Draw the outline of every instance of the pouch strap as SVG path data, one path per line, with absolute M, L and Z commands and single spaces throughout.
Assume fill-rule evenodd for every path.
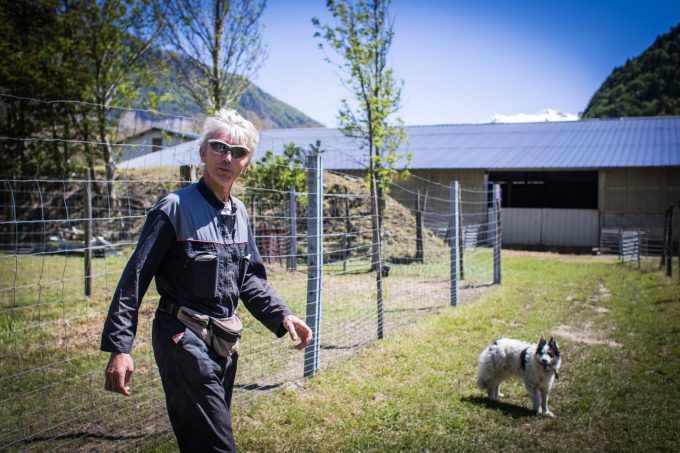
M 171 316 L 176 317 L 181 305 L 176 304 L 173 302 L 168 301 L 161 298 L 159 302 L 158 309 L 161 311 L 171 315 Z

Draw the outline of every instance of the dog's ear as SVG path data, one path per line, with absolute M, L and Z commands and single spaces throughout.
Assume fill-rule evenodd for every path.
M 537 347 L 537 350 L 539 350 L 546 345 L 546 341 L 542 334 L 541 336 Z
M 560 355 L 559 350 L 559 346 L 557 341 L 551 335 L 551 337 L 548 343 L 549 347 L 554 351 L 557 356 L 559 356 Z

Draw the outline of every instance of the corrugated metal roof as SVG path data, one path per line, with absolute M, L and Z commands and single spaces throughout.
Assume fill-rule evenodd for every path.
M 680 117 L 644 117 L 640 118 L 606 119 L 559 122 L 417 126 L 407 127 L 408 141 L 400 146 L 399 152 L 411 152 L 413 157 L 409 169 L 553 169 L 630 167 L 680 166 Z M 346 137 L 338 129 L 318 128 L 278 129 L 262 131 L 258 152 L 260 156 L 268 149 L 280 154 L 286 144 L 292 142 L 305 148 L 319 140 L 324 151 L 324 168 L 329 169 L 348 170 L 365 168 L 367 157 L 360 140 Z M 121 167 L 199 164 L 197 140 L 120 163 Z

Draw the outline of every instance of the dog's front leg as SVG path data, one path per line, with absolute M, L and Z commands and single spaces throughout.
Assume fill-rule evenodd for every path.
M 548 390 L 550 389 L 542 389 L 544 388 L 540 389 L 541 404 L 542 414 L 545 416 L 551 417 L 555 417 L 555 415 L 549 410 L 548 405 Z
M 535 386 L 526 382 L 525 385 L 533 404 L 533 411 L 537 414 L 541 414 L 542 408 L 539 394 Z

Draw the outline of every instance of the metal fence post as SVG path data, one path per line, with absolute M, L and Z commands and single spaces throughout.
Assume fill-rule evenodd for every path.
M 462 202 L 461 191 L 459 190 L 457 199 L 459 208 L 458 210 L 459 234 L 459 239 L 458 243 L 459 251 L 459 280 L 465 280 L 465 268 L 464 264 L 465 260 L 464 233 L 464 224 L 462 216 Z
M 84 236 L 84 295 L 88 297 L 92 295 L 92 220 L 93 216 L 92 211 L 92 179 L 91 170 L 88 168 L 85 173 L 85 205 L 86 211 L 85 215 Z
M 500 184 L 494 184 L 493 189 L 494 228 L 494 240 L 493 244 L 494 268 L 494 284 L 501 284 L 501 243 L 502 239 L 501 232 L 501 193 Z
M 297 218 L 296 191 L 295 186 L 291 186 L 289 194 L 290 227 L 290 242 L 288 264 L 288 271 L 295 271 L 297 268 Z
M 371 265 L 375 266 L 376 274 L 376 299 L 377 321 L 377 339 L 384 339 L 384 317 L 383 294 L 382 280 L 383 276 L 382 249 L 382 220 L 380 214 L 380 204 L 378 187 L 375 174 L 372 174 L 371 181 L 373 192 L 372 202 L 373 204 L 373 214 L 376 220 L 375 224 L 376 226 L 374 234 L 375 241 L 375 253 L 376 261 Z
M 307 160 L 308 228 L 308 264 L 306 322 L 313 332 L 313 341 L 305 348 L 304 361 L 304 377 L 313 376 L 319 368 L 320 330 L 320 320 L 322 305 L 322 285 L 323 257 L 323 172 L 321 156 L 317 154 L 307 156 Z
M 450 234 L 449 242 L 451 250 L 450 264 L 451 294 L 451 305 L 456 306 L 459 300 L 459 278 L 458 274 L 459 256 L 460 251 L 459 232 L 459 184 L 457 180 L 450 183 L 450 207 L 451 205 L 449 234 Z

